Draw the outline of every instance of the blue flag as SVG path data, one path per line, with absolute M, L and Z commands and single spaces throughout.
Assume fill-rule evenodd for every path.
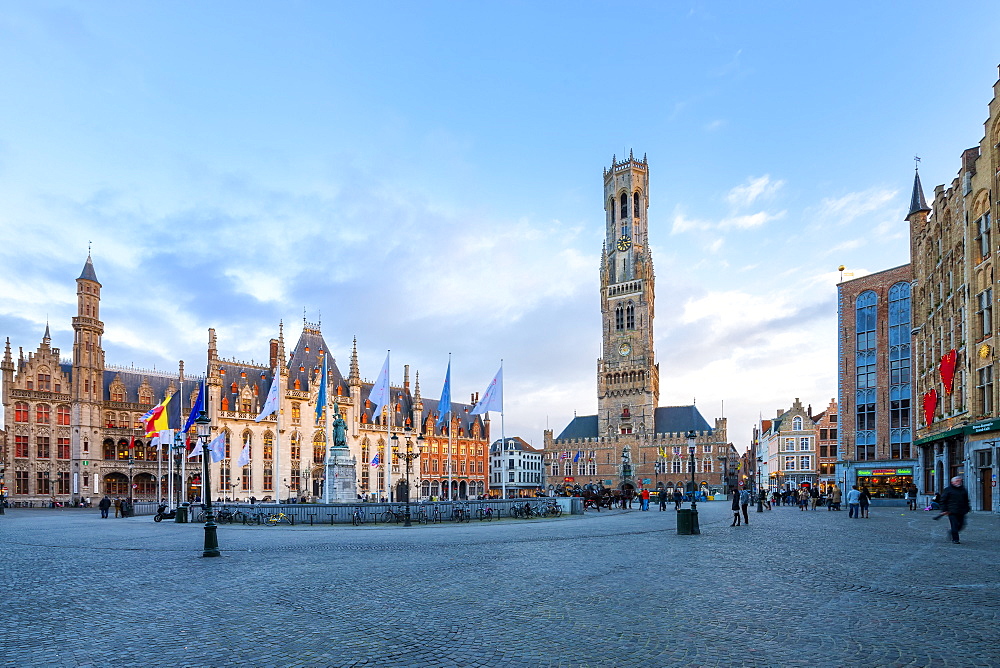
M 204 395 L 205 397 L 205 382 L 202 381 L 197 398 L 190 411 L 189 415 L 182 430 L 185 434 L 190 429 L 201 411 L 205 410 Z
M 579 461 L 581 455 L 581 451 L 577 451 L 573 459 L 573 462 L 576 463 Z
M 451 411 L 450 367 L 450 358 L 449 360 L 445 380 L 438 406 L 439 412 L 439 416 L 435 426 L 440 426 L 449 420 L 449 415 Z
M 316 415 L 316 419 L 315 423 L 318 424 L 323 414 L 327 401 L 327 380 L 328 372 L 327 361 L 328 353 L 324 353 L 322 371 L 318 396 L 315 409 Z

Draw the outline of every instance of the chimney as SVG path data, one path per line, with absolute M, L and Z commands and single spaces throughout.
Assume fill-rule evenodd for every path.
M 404 391 L 408 392 L 410 384 L 409 377 L 409 364 L 404 365 L 404 381 L 403 388 L 404 386 Z
M 269 358 L 269 366 L 272 370 L 277 367 L 278 341 L 277 339 L 270 339 Z

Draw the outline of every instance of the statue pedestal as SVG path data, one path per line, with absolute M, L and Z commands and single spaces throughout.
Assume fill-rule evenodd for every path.
M 332 447 L 329 452 L 325 466 L 325 481 L 323 503 L 342 503 L 357 502 L 357 487 L 356 460 L 351 456 L 348 448 L 342 448 Z

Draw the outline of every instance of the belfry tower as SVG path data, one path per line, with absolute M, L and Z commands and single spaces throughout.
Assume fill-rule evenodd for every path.
M 76 280 L 78 307 L 77 314 L 72 321 L 74 336 L 72 364 L 72 387 L 73 407 L 71 441 L 71 448 L 73 463 L 73 492 L 74 498 L 80 486 L 79 475 L 97 474 L 87 466 L 79 466 L 84 462 L 89 461 L 101 444 L 102 404 L 104 397 L 103 379 L 105 366 L 105 355 L 102 345 L 103 323 L 100 319 L 101 284 L 97 278 L 91 257 L 89 253 L 80 277 Z
M 654 300 L 654 272 L 647 238 L 649 181 L 646 157 L 639 161 L 631 153 L 626 161 L 613 161 L 610 170 L 604 170 L 604 201 L 606 216 L 606 234 L 601 257 L 602 358 L 598 360 L 598 437 L 628 434 L 651 436 L 654 432 L 654 420 L 659 397 L 659 369 L 654 357 L 653 334 Z

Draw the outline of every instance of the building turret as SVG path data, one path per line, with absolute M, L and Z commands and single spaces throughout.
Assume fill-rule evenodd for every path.
M 931 211 L 925 200 L 919 175 L 919 171 L 915 169 L 914 179 L 910 207 L 906 219 L 910 227 L 910 242 L 911 246 L 910 253 L 911 258 L 919 257 L 919 250 L 916 246 L 917 241 L 921 238 L 928 220 L 928 215 Z

